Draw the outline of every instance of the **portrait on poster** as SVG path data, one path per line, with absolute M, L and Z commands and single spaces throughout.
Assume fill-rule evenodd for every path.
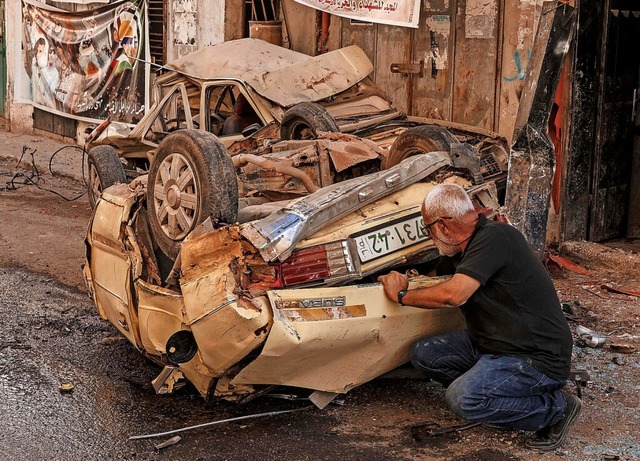
M 144 115 L 146 86 L 145 71 L 145 19 L 144 2 L 120 2 L 89 11 L 72 13 L 60 10 L 36 2 L 24 1 L 22 10 L 23 52 L 24 67 L 30 82 L 30 95 L 34 106 L 78 118 L 102 120 L 106 118 L 127 123 L 136 123 Z

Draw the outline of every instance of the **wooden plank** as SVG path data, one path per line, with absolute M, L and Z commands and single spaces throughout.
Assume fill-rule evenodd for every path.
M 33 118 L 34 122 L 34 128 L 39 129 L 50 132 L 54 133 L 53 120 L 53 114 L 40 109 L 34 106 Z
M 541 11 L 541 6 L 535 0 L 519 0 L 515 2 L 509 1 L 503 2 L 503 20 L 502 59 L 498 66 L 499 88 L 499 98 L 496 131 L 511 141 L 519 103 L 519 97 L 523 87 L 523 81 L 525 77 L 537 24 L 537 20 Z
M 58 133 L 65 137 L 72 138 L 76 138 L 77 132 L 77 126 L 78 122 L 75 120 L 67 117 L 59 116 L 54 114 L 53 119 L 54 132 Z
M 455 58 L 454 65 L 455 73 L 453 89 L 453 104 L 451 120 L 488 129 L 493 129 L 496 92 L 495 94 L 496 62 L 498 51 L 498 45 L 497 41 L 499 20 L 499 9 L 498 0 L 461 0 L 458 5 L 459 16 L 456 22 Z
M 414 76 L 413 81 L 412 114 L 417 116 L 450 120 L 451 116 L 451 99 L 453 79 L 453 66 L 455 51 L 455 13 L 456 9 L 455 2 L 438 2 L 431 0 L 423 3 L 420 19 L 420 26 L 415 32 L 414 46 L 415 52 L 413 62 L 419 62 L 424 59 L 424 72 L 422 77 Z

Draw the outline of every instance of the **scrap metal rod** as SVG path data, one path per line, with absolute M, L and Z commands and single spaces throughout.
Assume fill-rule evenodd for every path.
M 164 432 L 144 435 L 130 436 L 128 440 L 143 439 L 164 436 L 199 428 L 230 422 L 261 417 L 266 416 L 270 416 L 295 412 L 306 410 L 315 407 L 311 405 L 297 409 L 268 412 L 225 419 L 186 427 Z

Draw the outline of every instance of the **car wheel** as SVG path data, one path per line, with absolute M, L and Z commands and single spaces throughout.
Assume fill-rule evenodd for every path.
M 423 153 L 438 151 L 445 151 L 450 152 L 451 145 L 459 142 L 449 131 L 444 128 L 435 126 L 422 125 L 408 129 L 399 135 L 390 148 L 388 153 L 384 156 L 381 162 L 381 169 L 385 170 L 400 163 L 403 160 L 411 156 Z
M 325 108 L 316 103 L 305 102 L 297 104 L 285 112 L 282 120 L 280 133 L 283 140 L 292 140 L 313 139 L 317 138 L 318 131 L 335 132 L 340 131 L 335 121 Z
M 88 189 L 89 201 L 92 208 L 95 206 L 102 193 L 102 191 L 111 186 L 118 183 L 123 183 L 127 181 L 123 165 L 115 149 L 112 146 L 104 145 L 94 147 L 89 151 L 87 160 L 88 172 Z
M 209 217 L 224 223 L 233 223 L 237 220 L 238 200 L 238 184 L 232 161 L 221 141 L 213 134 L 197 130 L 180 130 L 165 137 L 158 147 L 151 164 L 148 183 L 147 202 L 151 231 L 160 249 L 171 258 L 177 258 L 181 243 L 194 227 Z

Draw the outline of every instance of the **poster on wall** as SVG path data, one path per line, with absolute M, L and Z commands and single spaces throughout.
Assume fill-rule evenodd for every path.
M 297 2 L 306 6 L 333 14 L 339 16 L 369 22 L 391 25 L 417 28 L 419 19 L 420 7 L 420 0 L 294 0 Z
M 145 97 L 147 93 L 145 44 L 146 14 L 143 2 L 122 1 L 89 11 L 71 13 L 28 0 L 22 3 L 22 56 L 29 83 L 29 91 L 24 91 L 34 106 L 47 111 L 66 115 L 76 119 L 93 121 L 107 119 L 128 123 L 137 123 L 145 113 Z

